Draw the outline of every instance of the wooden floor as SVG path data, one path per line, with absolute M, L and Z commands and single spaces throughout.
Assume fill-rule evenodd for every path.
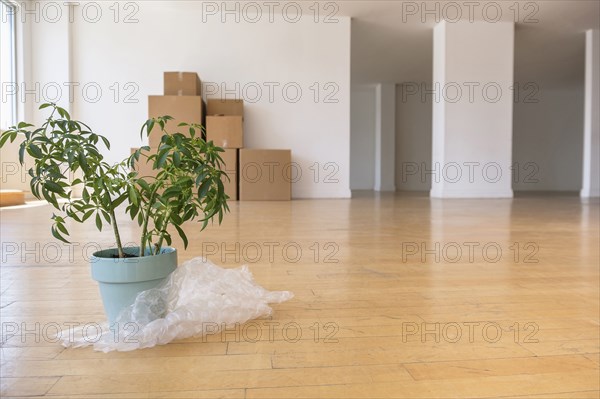
M 293 290 L 296 298 L 274 307 L 273 316 L 219 335 L 182 341 L 159 347 L 127 353 L 100 353 L 89 348 L 65 349 L 50 338 L 57 325 L 96 323 L 103 315 L 96 284 L 91 279 L 84 251 L 92 251 L 91 241 L 107 248 L 112 240 L 108 231 L 98 233 L 93 225 L 72 227 L 72 235 L 80 240 L 73 250 L 50 239 L 49 206 L 0 210 L 2 242 L 1 294 L 3 341 L 1 352 L 1 396 L 97 398 L 230 398 L 348 398 L 449 398 L 464 397 L 599 398 L 599 202 L 583 203 L 576 197 L 539 196 L 502 200 L 433 200 L 418 196 L 360 194 L 350 200 L 302 200 L 272 203 L 234 203 L 225 223 L 196 236 L 192 247 L 179 255 L 181 261 L 205 254 L 216 263 L 231 267 L 248 262 L 257 282 L 272 290 Z M 121 235 L 133 241 L 139 229 L 128 223 Z

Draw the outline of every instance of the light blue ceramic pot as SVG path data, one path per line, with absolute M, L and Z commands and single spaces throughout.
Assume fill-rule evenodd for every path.
M 176 249 L 169 247 L 164 247 L 159 255 L 129 258 L 112 258 L 117 252 L 116 248 L 95 252 L 90 259 L 93 280 L 98 281 L 104 308 L 110 324 L 114 322 L 123 308 L 133 304 L 138 293 L 155 287 L 164 281 L 177 267 L 177 254 Z M 139 254 L 139 247 L 126 247 L 123 251 L 129 254 Z

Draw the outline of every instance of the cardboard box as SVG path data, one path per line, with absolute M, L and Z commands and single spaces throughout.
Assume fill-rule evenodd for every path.
M 206 141 L 213 141 L 215 145 L 225 148 L 243 148 L 243 123 L 242 116 L 206 116 Z
M 164 95 L 193 96 L 202 96 L 202 90 L 201 81 L 196 72 L 164 72 Z
M 207 115 L 215 115 L 238 116 L 243 116 L 243 100 L 236 100 L 214 99 L 209 99 L 207 103 Z
M 202 111 L 203 109 L 202 116 L 202 123 L 201 123 L 203 127 L 206 127 L 206 116 L 207 104 L 203 99 L 202 102 Z M 204 129 L 203 134 L 203 139 L 207 140 L 206 139 L 206 132 Z
M 222 170 L 228 173 L 238 173 L 238 149 L 225 149 L 225 151 L 220 153 L 220 155 L 223 160 L 223 166 Z
M 168 115 L 175 119 L 170 121 L 166 124 L 166 130 L 170 133 L 174 133 L 179 131 L 184 134 L 188 133 L 187 129 L 182 129 L 177 126 L 181 122 L 203 124 L 204 120 L 204 105 L 201 96 L 174 96 L 148 96 L 148 114 L 149 118 L 153 118 Z M 159 147 L 161 136 L 160 127 L 155 126 L 149 138 L 149 145 L 152 147 Z M 201 134 L 198 130 L 196 134 Z
M 229 196 L 230 200 L 237 201 L 238 197 L 238 149 L 225 149 L 225 152 L 221 153 L 221 156 L 224 162 L 223 169 L 228 175 L 229 179 L 225 178 L 222 179 L 225 189 L 225 193 Z
M 291 154 L 291 150 L 246 149 L 240 149 L 239 172 L 239 197 L 241 201 L 262 200 L 291 200 L 291 180 L 290 176 Z

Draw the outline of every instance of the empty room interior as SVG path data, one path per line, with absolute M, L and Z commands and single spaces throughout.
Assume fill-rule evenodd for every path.
M 600 398 L 600 0 L 433 1 L 202 1 L 126 0 L 104 1 L 0 0 L 0 165 L 0 397 L 111 398 Z

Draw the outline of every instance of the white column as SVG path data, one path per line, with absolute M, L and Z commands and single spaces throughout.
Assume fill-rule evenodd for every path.
M 600 162 L 599 158 L 600 146 L 600 117 L 599 113 L 600 103 L 600 30 L 587 30 L 586 35 L 585 78 L 584 134 L 583 173 L 583 180 L 582 189 L 580 195 L 585 198 L 600 196 Z
M 494 23 L 461 21 L 453 23 L 443 21 L 434 28 L 433 112 L 432 163 L 431 167 L 432 183 L 431 196 L 442 198 L 512 198 L 511 178 L 513 105 L 512 93 L 514 54 L 514 22 L 500 22 Z
M 375 166 L 375 123 L 376 119 L 375 104 L 375 85 L 353 85 L 351 89 L 351 127 L 350 150 L 350 188 L 353 190 L 374 190 Z
M 395 191 L 395 84 L 378 84 L 376 87 L 376 117 L 375 140 L 375 191 Z

